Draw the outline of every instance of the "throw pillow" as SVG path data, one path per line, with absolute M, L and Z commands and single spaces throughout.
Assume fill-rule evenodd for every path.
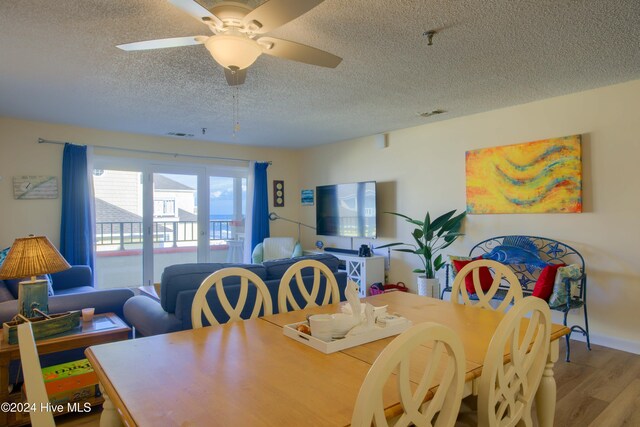
M 0 266 L 2 265 L 10 249 L 10 247 L 9 247 L 0 251 Z
M 52 276 L 49 274 L 47 274 L 43 277 L 47 280 L 48 284 L 48 296 L 52 296 L 54 295 L 54 291 L 52 285 Z
M 471 258 L 466 256 L 462 256 L 448 255 L 448 256 L 453 273 L 453 277 L 457 276 L 458 270 L 456 267 L 454 262 L 457 261 L 471 261 Z
M 482 290 L 486 292 L 490 289 L 493 282 L 493 277 L 488 267 L 479 267 L 479 274 L 480 286 Z M 466 289 L 469 294 L 474 294 L 476 293 L 473 280 L 473 274 L 471 271 L 465 278 L 465 285 Z M 482 258 L 480 257 L 472 259 L 464 260 L 452 260 L 456 271 L 459 271 L 463 268 L 468 264 L 475 260 Z
M 565 264 L 549 264 L 542 270 L 537 280 L 533 290 L 532 295 L 533 296 L 540 298 L 546 301 L 548 301 L 553 291 L 556 277 L 557 270 L 561 267 L 565 266 Z
M 570 288 L 569 293 L 573 296 L 579 296 L 580 277 L 582 276 L 582 270 L 578 264 L 572 264 L 567 266 L 559 268 L 556 275 L 553 291 L 549 299 L 549 306 L 552 308 L 556 308 L 567 304 L 569 296 L 565 283 L 565 279 L 570 279 Z

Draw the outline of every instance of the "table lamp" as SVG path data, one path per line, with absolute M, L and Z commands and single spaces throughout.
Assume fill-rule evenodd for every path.
M 28 238 L 16 238 L 0 269 L 0 279 L 12 279 L 29 277 L 31 279 L 19 282 L 18 303 L 19 313 L 26 317 L 35 317 L 34 308 L 48 314 L 48 280 L 37 280 L 36 276 L 53 273 L 65 270 L 71 267 L 49 240 L 44 236 L 36 236 L 30 235 Z

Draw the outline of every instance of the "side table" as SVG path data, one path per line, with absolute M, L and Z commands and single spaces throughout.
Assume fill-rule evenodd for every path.
M 96 314 L 91 322 L 81 322 L 79 327 L 69 331 L 44 339 L 36 341 L 38 354 L 41 355 L 53 353 L 116 341 L 126 340 L 131 330 L 129 326 L 114 313 Z M 11 345 L 5 342 L 2 330 L 0 330 L 0 403 L 13 401 L 8 391 L 9 381 L 9 366 L 11 361 L 20 359 L 19 348 L 17 344 Z M 29 417 L 27 413 L 9 413 L 0 411 L 0 426 L 6 426 L 10 427 L 29 424 Z M 92 406 L 103 403 L 101 398 L 90 402 Z

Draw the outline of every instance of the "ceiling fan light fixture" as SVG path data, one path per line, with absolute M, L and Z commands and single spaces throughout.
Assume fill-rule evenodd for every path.
M 258 43 L 254 40 L 242 35 L 220 34 L 209 38 L 205 44 L 205 46 L 217 63 L 226 68 L 236 70 L 241 70 L 246 68 L 253 64 L 262 53 L 262 49 Z

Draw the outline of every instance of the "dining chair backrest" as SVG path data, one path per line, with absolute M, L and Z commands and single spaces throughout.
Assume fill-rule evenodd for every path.
M 351 427 L 370 427 L 374 422 L 377 427 L 389 426 L 389 421 L 386 417 L 382 393 L 385 385 L 394 372 L 403 413 L 392 418 L 392 424 L 396 426 L 409 426 L 407 425 L 445 427 L 454 425 L 460 407 L 465 379 L 465 357 L 464 348 L 460 339 L 452 329 L 433 322 L 427 322 L 411 327 L 397 337 L 383 350 L 370 369 L 360 389 L 352 416 Z M 409 376 L 411 369 L 411 354 L 420 347 L 431 347 L 431 355 L 417 385 L 412 386 Z M 421 357 L 419 362 L 426 362 Z
M 198 288 L 193 301 L 191 313 L 192 323 L 194 329 L 202 327 L 202 313 L 210 325 L 216 325 L 221 323 L 214 315 L 207 301 L 207 294 L 211 287 L 215 287 L 216 295 L 220 304 L 229 317 L 228 322 L 238 321 L 247 318 L 256 318 L 263 310 L 263 315 L 269 315 L 273 313 L 271 297 L 267 287 L 260 277 L 251 271 L 238 267 L 222 268 L 206 277 Z M 232 305 L 225 291 L 223 279 L 232 276 L 240 277 L 240 284 L 226 285 L 230 287 L 240 287 L 236 304 Z M 255 292 L 254 306 L 249 316 L 240 317 L 248 302 L 250 284 L 254 284 Z
M 318 298 L 321 291 L 324 291 L 320 305 L 325 305 L 331 302 L 338 302 L 340 298 L 337 281 L 331 269 L 325 264 L 316 260 L 302 260 L 290 266 L 283 275 L 280 282 L 278 294 L 278 309 L 281 314 L 289 311 L 289 305 L 294 310 L 299 310 L 305 307 L 313 307 L 318 306 Z M 309 268 L 313 269 L 313 282 L 310 292 L 306 287 L 302 275 L 302 269 Z M 296 300 L 291 288 L 294 277 L 297 288 L 300 295 L 305 301 L 305 305 L 301 307 Z M 325 282 L 323 287 L 321 281 L 324 276 Z
M 490 343 L 484 362 L 478 388 L 478 425 L 482 427 L 533 425 L 531 414 L 533 399 L 540 384 L 546 363 L 550 345 L 551 317 L 549 306 L 544 300 L 531 296 L 515 303 L 498 326 Z
M 33 410 L 29 411 L 30 420 L 33 426 L 51 427 L 55 425 L 52 411 L 40 410 L 49 403 L 49 401 L 42 373 L 36 345 L 30 322 L 18 325 L 18 340 L 20 357 L 23 370 L 24 381 L 28 404 Z
M 470 262 L 457 273 L 452 286 L 451 300 L 455 303 L 460 303 L 460 298 L 463 304 L 470 305 L 493 310 L 504 311 L 513 303 L 522 299 L 523 297 L 522 289 L 517 277 L 509 267 L 496 261 L 481 259 Z M 493 272 L 493 277 L 490 288 L 485 291 L 482 290 L 481 275 L 481 269 L 491 269 Z M 473 299 L 467 290 L 466 281 L 469 275 L 472 281 L 475 292 L 475 296 Z M 502 290 L 500 286 L 505 280 L 509 285 L 506 293 L 502 294 Z M 498 296 L 498 291 L 501 291 L 502 300 L 493 299 Z M 496 303 L 498 300 L 496 308 L 492 303 Z

